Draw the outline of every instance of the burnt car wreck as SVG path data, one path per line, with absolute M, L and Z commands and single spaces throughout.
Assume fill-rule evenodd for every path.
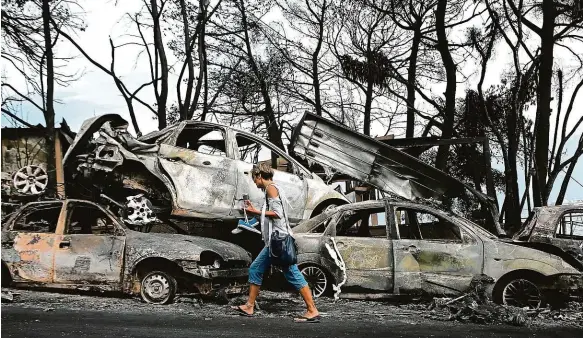
M 340 173 L 360 181 L 365 182 L 392 196 L 397 196 L 409 200 L 424 200 L 431 199 L 436 200 L 467 199 L 469 194 L 478 201 L 489 228 L 499 235 L 505 235 L 505 231 L 501 227 L 498 221 L 498 208 L 494 197 L 485 194 L 405 152 L 364 135 L 353 131 L 341 125 L 310 113 L 306 113 L 293 131 L 291 152 L 296 157 L 310 163 L 316 163 L 326 169 L 330 173 Z
M 73 199 L 32 203 L 15 212 L 2 227 L 2 280 L 18 285 L 111 291 L 141 296 L 144 301 L 157 304 L 170 303 L 177 293 L 214 294 L 240 292 L 245 288 L 251 256 L 245 249 L 247 237 L 234 238 L 224 224 L 242 218 L 239 201 L 246 195 L 256 205 L 260 205 L 265 195 L 252 182 L 250 172 L 254 164 L 272 159 L 274 154 L 286 163 L 275 171 L 274 180 L 286 191 L 289 214 L 298 246 L 298 264 L 316 297 L 333 294 L 335 298 L 380 298 L 417 295 L 458 297 L 470 290 L 477 281 L 490 280 L 485 293 L 497 303 L 534 308 L 581 294 L 583 289 L 582 206 L 538 208 L 513 239 L 507 238 L 498 221 L 496 200 L 401 150 L 350 130 L 308 112 L 293 132 L 289 154 L 255 135 L 225 125 L 196 121 L 184 121 L 159 131 L 137 138 L 127 132 L 128 123 L 117 115 L 106 115 L 86 120 L 63 158 L 67 196 Z M 382 200 L 353 203 L 310 170 L 313 164 L 320 165 L 328 176 L 341 174 L 376 188 L 386 194 Z M 485 215 L 484 227 L 444 209 L 438 200 L 465 199 L 480 202 L 481 215 Z M 184 235 L 178 223 L 194 223 L 202 220 L 215 229 L 227 230 L 229 243 L 215 239 Z M 153 224 L 166 224 L 179 234 L 147 233 Z M 208 237 L 223 238 L 210 231 Z
M 536 208 L 530 216 L 524 223 L 523 227 L 514 235 L 513 239 L 529 242 L 534 245 L 537 243 L 544 243 L 551 244 L 560 248 L 583 263 L 583 204 L 568 205 L 540 207 Z
M 498 238 L 507 236 L 498 222 L 498 209 L 494 199 L 437 169 L 402 151 L 315 115 L 306 113 L 292 135 L 292 151 L 295 156 L 309 163 L 317 163 L 329 173 L 340 173 L 369 184 L 396 198 L 341 206 L 302 223 L 295 229 L 299 248 L 299 263 L 314 289 L 314 296 L 335 292 L 337 296 L 364 298 L 380 298 L 398 295 L 424 294 L 457 296 L 467 291 L 475 278 L 486 276 L 493 281 L 486 292 L 498 303 L 535 308 L 550 300 L 557 301 L 575 295 L 580 296 L 583 285 L 583 265 L 562 249 L 581 245 L 579 237 L 569 238 L 568 245 L 554 246 L 534 235 L 529 242 Z M 487 218 L 484 223 L 497 235 L 470 221 L 434 206 L 437 199 L 467 198 L 468 194 L 477 200 Z M 555 219 L 546 218 L 543 224 L 564 239 L 566 234 L 579 236 L 578 217 L 574 223 L 572 215 L 581 213 L 570 208 L 569 222 L 557 220 L 567 211 L 554 213 Z M 533 231 L 535 219 L 543 219 L 541 210 L 521 233 L 538 233 Z M 372 219 L 381 226 L 372 226 Z
M 139 295 L 148 303 L 161 304 L 171 303 L 177 293 L 196 293 L 207 296 L 217 292 L 233 293 L 241 291 L 246 282 L 247 270 L 251 260 L 251 255 L 240 247 L 233 244 L 213 239 L 173 234 L 147 234 L 130 230 L 109 210 L 89 201 L 68 199 L 63 201 L 32 202 L 28 204 L 15 213 L 2 227 L 2 284 L 39 287 L 120 292 Z
M 301 224 L 294 229 L 298 247 L 298 263 L 311 282 L 315 297 L 333 291 L 340 293 L 339 284 L 346 298 L 355 297 L 354 293 L 367 293 L 369 298 L 381 298 L 402 295 L 425 294 L 435 296 L 457 296 L 469 290 L 473 280 L 477 277 L 485 275 L 494 279 L 486 293 L 496 302 L 513 306 L 537 308 L 549 300 L 558 301 L 557 296 L 568 297 L 583 291 L 583 265 L 568 254 L 552 246 L 532 248 L 526 243 L 509 240 L 502 240 L 479 226 L 463 218 L 423 204 L 388 199 L 383 201 L 368 201 L 337 207 Z M 370 226 L 372 216 L 385 221 L 380 226 Z
M 349 203 L 344 196 L 327 185 L 317 176 L 311 173 L 294 159 L 274 145 L 254 135 L 235 128 L 214 123 L 195 121 L 185 121 L 136 139 L 127 132 L 128 123 L 116 114 L 98 117 L 85 121 L 64 158 L 64 168 L 67 175 L 67 192 L 70 197 L 97 200 L 102 193 L 127 208 L 126 220 L 137 225 L 155 221 L 155 217 L 184 217 L 212 221 L 231 221 L 243 217 L 238 203 L 243 195 L 249 195 L 250 200 L 257 204 L 265 197 L 252 181 L 250 174 L 253 164 L 257 164 L 266 152 L 270 159 L 273 153 L 286 161 L 286 170 L 276 170 L 275 179 L 286 191 L 291 205 L 289 217 L 293 224 L 316 215 L 329 207 Z

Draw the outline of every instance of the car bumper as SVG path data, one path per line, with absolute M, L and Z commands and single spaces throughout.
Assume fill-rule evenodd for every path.
M 248 268 L 240 268 L 218 269 L 213 269 L 205 267 L 195 267 L 193 268 L 184 268 L 184 271 L 195 276 L 200 277 L 206 279 L 214 279 L 219 278 L 221 279 L 228 278 L 226 279 L 235 278 L 235 279 L 249 276 L 248 275 Z

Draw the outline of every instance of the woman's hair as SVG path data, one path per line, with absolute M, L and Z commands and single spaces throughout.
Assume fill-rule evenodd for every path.
M 272 179 L 274 175 L 274 171 L 268 163 L 261 163 L 259 164 L 254 166 L 251 172 L 252 176 L 252 177 L 256 177 L 261 176 L 263 179 L 270 180 Z

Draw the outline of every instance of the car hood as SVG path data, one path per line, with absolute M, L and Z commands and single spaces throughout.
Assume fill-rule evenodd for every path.
M 101 139 L 97 141 L 98 145 L 107 144 L 118 147 L 120 152 L 127 157 L 135 157 L 134 154 L 149 153 L 154 153 L 158 151 L 158 145 L 142 142 L 137 139 L 127 131 L 128 126 L 128 122 L 120 116 L 116 114 L 107 114 L 91 118 L 84 121 L 72 144 L 67 151 L 63 159 L 63 164 L 66 166 L 73 161 L 74 157 L 84 152 L 87 145 L 96 132 L 99 132 Z
M 93 133 L 97 132 L 105 122 L 110 122 L 116 125 L 127 125 L 127 121 L 126 121 L 120 116 L 116 114 L 106 114 L 91 118 L 84 121 L 75 138 L 68 149 L 63 159 L 63 164 L 66 164 L 71 157 L 75 154 L 79 152 L 80 148 L 92 137 Z
M 209 251 L 216 253 L 225 261 L 240 261 L 251 262 L 251 255 L 241 247 L 234 244 L 214 239 L 201 237 L 175 234 L 147 233 L 143 233 L 130 230 L 126 230 L 127 234 L 126 239 L 126 246 L 128 249 L 128 254 L 141 256 L 156 256 L 166 258 L 170 260 L 189 260 L 198 261 L 202 252 Z
M 511 250 L 513 255 L 517 255 L 517 252 L 522 254 L 521 258 L 533 258 L 532 253 L 535 251 L 547 257 L 557 256 L 558 257 L 571 266 L 579 271 L 583 272 L 583 263 L 560 248 L 551 244 L 534 242 L 527 242 L 509 239 L 502 239 L 497 242 L 505 244 Z M 525 249 L 517 251 L 515 246 L 523 247 Z
M 499 235 L 505 233 L 497 221 L 498 211 L 495 200 L 445 173 L 404 152 L 362 134 L 350 130 L 343 126 L 313 114 L 305 113 L 301 121 L 293 132 L 290 149 L 293 155 L 309 162 L 316 162 L 332 172 L 338 172 L 367 183 L 385 192 L 398 195 L 409 200 L 435 198 L 439 198 L 443 196 L 466 198 L 466 192 L 471 192 L 492 215 L 491 219 Z

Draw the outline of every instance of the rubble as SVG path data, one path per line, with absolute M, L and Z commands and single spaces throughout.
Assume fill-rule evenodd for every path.
M 570 302 L 564 308 L 558 309 L 552 309 L 547 307 L 538 309 L 528 309 L 509 306 L 499 305 L 488 300 L 484 302 L 479 302 L 472 298 L 470 294 L 466 294 L 461 297 L 455 299 L 447 298 L 434 298 L 428 307 L 424 317 L 432 319 L 465 322 L 469 322 L 481 324 L 507 324 L 517 326 L 535 326 L 558 325 L 566 325 L 583 327 L 583 303 L 579 302 Z
M 1 292 L 1 297 L 2 303 L 8 302 L 6 303 L 11 303 L 15 301 L 15 295 L 17 296 L 20 294 L 15 294 L 10 291 L 6 290 L 7 291 L 3 290 Z
M 164 306 L 153 307 L 137 298 L 121 297 L 105 294 L 98 297 L 88 294 L 64 294 L 42 291 L 22 290 L 22 296 L 18 303 L 2 304 L 4 306 L 15 306 L 27 308 L 52 309 L 55 313 L 64 310 L 75 310 L 92 309 L 96 311 L 105 311 L 109 313 L 130 313 L 139 314 L 154 313 L 187 314 L 199 319 L 210 318 L 217 320 L 239 315 L 229 312 L 229 305 L 243 304 L 246 300 L 246 296 L 231 297 L 228 306 L 214 301 L 201 302 L 199 297 L 181 296 L 175 303 Z M 465 321 L 458 319 L 451 322 L 449 309 L 443 308 L 427 309 L 430 304 L 427 300 L 403 303 L 382 301 L 349 300 L 341 299 L 336 301 L 332 298 L 323 297 L 316 300 L 319 311 L 326 320 L 339 321 L 354 319 L 360 320 L 364 319 L 382 321 L 389 319 L 401 320 L 413 323 L 439 322 L 458 323 L 462 326 Z M 256 315 L 263 318 L 285 318 L 302 313 L 306 308 L 298 293 L 286 292 L 273 292 L 263 289 L 257 301 L 262 305 Z M 552 310 L 542 309 L 537 312 L 528 312 L 529 327 L 583 327 L 583 303 L 571 303 L 568 308 L 560 310 Z M 506 324 L 506 322 L 493 322 L 498 323 Z

